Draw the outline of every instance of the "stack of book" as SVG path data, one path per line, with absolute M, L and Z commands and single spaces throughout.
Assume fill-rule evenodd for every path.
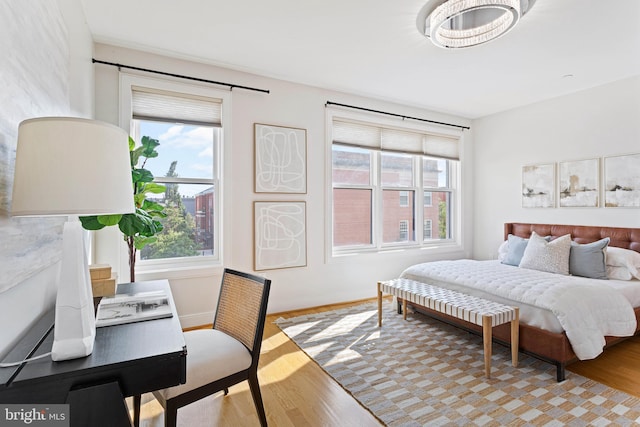
M 115 294 L 116 290 L 116 281 L 117 277 L 116 274 L 111 272 L 111 266 L 104 264 L 95 264 L 89 266 L 89 270 L 93 294 L 94 297 L 101 297 Z

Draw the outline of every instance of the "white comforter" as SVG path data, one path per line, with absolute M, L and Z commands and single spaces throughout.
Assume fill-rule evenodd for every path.
M 401 277 L 441 286 L 446 283 L 453 283 L 475 289 L 520 303 L 532 305 L 553 312 L 564 329 L 577 357 L 582 360 L 592 359 L 602 353 L 605 343 L 605 336 L 632 336 L 636 329 L 636 320 L 633 308 L 627 299 L 618 291 L 607 285 L 606 281 L 567 276 L 510 266 L 493 261 L 456 260 L 424 263 L 410 267 L 402 273 Z

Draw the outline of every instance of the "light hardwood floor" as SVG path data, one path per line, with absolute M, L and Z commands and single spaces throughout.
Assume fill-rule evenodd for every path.
M 273 322 L 279 317 L 290 317 L 327 310 L 360 303 L 356 302 L 348 304 L 339 304 L 267 316 L 260 362 L 259 376 L 265 409 L 270 425 L 275 427 L 316 426 L 364 427 L 381 425 L 376 418 L 361 406 L 314 362 L 303 353 Z M 202 401 L 179 410 L 178 425 L 191 426 L 260 426 L 248 387 L 247 382 L 231 387 L 228 396 L 219 393 Z M 605 354 L 594 360 L 575 363 L 569 366 L 568 370 L 598 381 L 636 396 L 640 397 L 640 337 L 634 337 L 608 350 Z M 158 427 L 163 425 L 161 406 L 148 394 L 143 399 L 141 427 Z
M 635 336 L 616 345 L 608 349 L 596 359 L 592 360 L 575 362 L 567 367 L 569 371 L 579 374 L 635 396 L 640 397 L 640 336 Z
M 259 380 L 266 414 L 270 426 L 278 427 L 321 426 L 346 426 L 378 427 L 382 424 L 365 409 L 288 338 L 273 322 L 279 317 L 289 317 L 342 307 L 350 304 L 339 304 L 330 306 L 271 315 L 267 317 L 259 366 Z M 259 422 L 249 389 L 248 384 L 244 382 L 230 388 L 226 398 L 221 392 L 196 404 L 199 410 L 191 410 L 190 406 L 182 408 L 178 411 L 178 426 L 259 426 Z M 162 408 L 150 394 L 143 396 L 141 412 L 141 427 L 158 427 L 163 425 Z

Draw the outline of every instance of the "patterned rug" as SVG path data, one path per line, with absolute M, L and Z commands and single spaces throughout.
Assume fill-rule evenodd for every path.
M 493 345 L 492 371 L 490 380 L 484 377 L 483 347 L 482 338 L 419 314 L 409 314 L 406 322 L 395 311 L 395 305 L 385 300 L 382 329 L 377 327 L 377 307 L 374 302 L 342 309 L 278 320 L 276 324 L 306 353 L 377 418 L 387 426 L 438 426 L 451 425 L 504 426 L 628 426 L 640 424 L 640 399 L 570 372 L 564 382 L 556 383 L 554 366 L 520 353 L 518 368 L 511 367 L 510 349 L 497 344 Z

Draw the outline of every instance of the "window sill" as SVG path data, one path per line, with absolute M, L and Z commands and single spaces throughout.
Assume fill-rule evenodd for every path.
M 380 249 L 362 248 L 362 250 L 353 250 L 330 253 L 327 258 L 329 263 L 336 262 L 348 262 L 355 259 L 359 261 L 365 260 L 368 258 L 379 260 L 381 258 L 389 259 L 395 256 L 402 257 L 402 259 L 413 258 L 426 261 L 448 258 L 463 258 L 465 254 L 463 246 L 455 242 L 448 242 L 440 244 L 427 246 L 397 246 Z
M 136 280 L 181 279 L 200 278 L 221 275 L 223 271 L 223 267 L 216 262 L 206 265 L 187 265 L 183 266 L 169 265 L 163 266 L 159 265 L 151 266 L 145 266 L 136 270 Z

